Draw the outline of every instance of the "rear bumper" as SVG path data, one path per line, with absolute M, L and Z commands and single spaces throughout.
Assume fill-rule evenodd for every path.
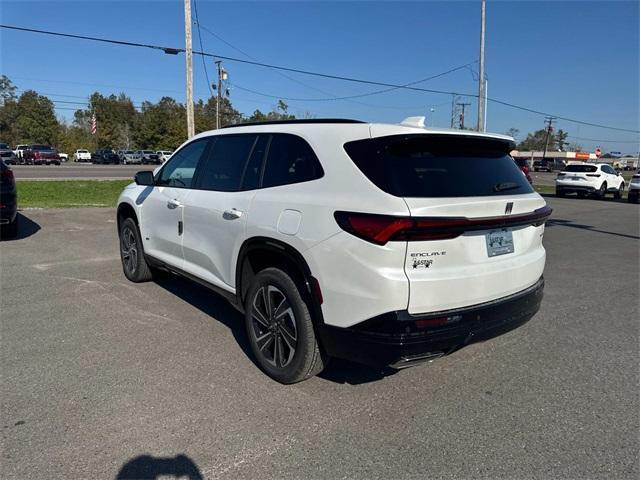
M 534 285 L 513 295 L 475 306 L 444 311 L 426 315 L 409 315 L 406 311 L 392 312 L 369 320 L 350 328 L 342 328 L 325 325 L 318 327 L 320 340 L 328 355 L 374 366 L 389 366 L 400 368 L 451 353 L 471 343 L 490 339 L 517 328 L 532 318 L 539 309 L 543 297 L 544 281 L 541 277 Z
M 556 182 L 556 189 L 566 193 L 576 193 L 580 192 L 587 193 L 594 193 L 598 191 L 598 185 L 584 182 L 584 184 L 575 182 Z

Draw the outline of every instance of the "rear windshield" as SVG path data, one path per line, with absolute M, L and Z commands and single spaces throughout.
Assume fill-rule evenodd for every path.
M 484 138 L 432 134 L 428 135 L 399 135 L 348 142 L 344 147 L 349 156 L 368 179 L 385 192 L 402 197 L 459 197 L 525 194 L 533 191 L 528 181 L 508 153 L 514 146 L 510 142 Z
M 45 145 L 32 145 L 32 150 L 46 151 L 50 151 L 53 150 L 51 146 Z
M 591 165 L 584 165 L 576 164 L 574 165 L 568 165 L 564 170 L 564 171 L 569 172 L 582 172 L 584 173 L 589 172 L 593 172 L 597 171 L 597 166 Z

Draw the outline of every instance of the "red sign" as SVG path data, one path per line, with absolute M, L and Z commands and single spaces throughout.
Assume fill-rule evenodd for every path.
M 598 147 L 595 150 L 595 154 L 598 159 L 601 155 L 601 149 L 602 148 Z

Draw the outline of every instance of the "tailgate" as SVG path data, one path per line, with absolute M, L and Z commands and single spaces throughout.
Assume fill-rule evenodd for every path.
M 545 252 L 542 246 L 544 225 L 535 226 L 535 222 L 509 225 L 507 216 L 516 219 L 545 207 L 545 201 L 536 194 L 488 199 L 484 198 L 450 199 L 446 204 L 426 206 L 424 199 L 405 199 L 413 217 L 462 217 L 467 219 L 468 229 L 455 238 L 408 242 L 405 264 L 405 271 L 410 283 L 409 313 L 414 314 L 432 312 L 474 305 L 507 296 L 525 289 L 533 284 L 542 276 L 545 259 Z M 474 220 L 481 220 L 476 226 Z M 487 219 L 495 219 L 493 224 Z

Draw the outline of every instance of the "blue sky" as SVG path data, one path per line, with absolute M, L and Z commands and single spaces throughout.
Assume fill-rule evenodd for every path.
M 197 0 L 200 24 L 259 61 L 314 71 L 394 83 L 407 83 L 478 60 L 480 2 L 449 1 L 445 2 L 220 2 Z M 565 117 L 640 131 L 639 2 L 528 2 L 487 0 L 486 68 L 490 97 Z M 184 55 L 170 56 L 161 52 L 2 30 L 0 34 L 0 64 L 2 73 L 8 75 L 20 89 L 35 89 L 55 99 L 59 115 L 69 118 L 78 102 L 95 90 L 105 94 L 124 92 L 138 103 L 168 95 L 184 102 Z M 183 1 L 126 1 L 42 2 L 1 0 L 0 17 L 5 24 L 179 47 L 184 45 Z M 381 89 L 377 87 L 287 73 L 295 82 L 270 69 L 225 61 L 231 84 L 231 101 L 243 113 L 270 109 L 277 100 L 242 90 L 249 89 L 271 95 L 298 98 L 321 98 L 359 94 Z M 319 117 L 346 117 L 366 120 L 397 122 L 408 116 L 426 114 L 428 125 L 450 126 L 451 96 L 398 90 L 353 101 L 288 101 L 292 113 L 309 112 Z M 559 120 L 557 125 L 576 137 L 617 142 L 574 140 L 590 149 L 600 144 L 605 151 L 638 152 L 637 142 L 638 134 L 595 128 Z M 488 130 L 502 132 L 514 126 L 523 133 L 543 127 L 543 116 L 488 103 Z M 465 69 L 419 85 L 426 88 L 475 94 L 478 86 L 472 71 Z M 203 29 L 202 36 L 204 50 L 232 57 L 248 58 Z M 194 57 L 194 77 L 196 98 L 207 98 L 208 91 L 200 57 Z M 476 124 L 476 101 L 468 96 L 467 125 Z M 210 78 L 214 77 L 213 60 L 206 60 Z M 197 29 L 194 29 L 194 49 L 199 49 Z

